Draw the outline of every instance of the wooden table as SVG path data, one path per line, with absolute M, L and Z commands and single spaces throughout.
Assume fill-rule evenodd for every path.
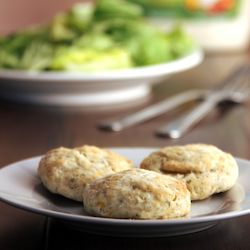
M 199 67 L 173 77 L 158 85 L 153 90 L 153 97 L 145 102 L 132 107 L 118 107 L 111 109 L 93 110 L 58 108 L 47 108 L 1 101 L 0 106 L 0 167 L 25 158 L 43 154 L 49 149 L 60 146 L 72 147 L 87 144 L 91 144 L 99 146 L 129 146 L 159 147 L 176 144 L 196 143 L 200 142 L 213 144 L 238 157 L 250 159 L 250 104 L 240 105 L 227 105 L 215 110 L 211 114 L 184 137 L 178 140 L 173 140 L 156 137 L 154 132 L 156 128 L 175 117 L 187 107 L 182 108 L 137 126 L 118 133 L 110 133 L 98 130 L 96 126 L 99 120 L 128 113 L 182 91 L 193 88 L 206 88 L 214 86 L 227 75 L 227 73 L 241 63 L 249 60 L 249 52 L 231 54 L 209 55 Z M 71 250 L 82 249 L 150 249 L 154 250 L 167 249 L 218 249 L 223 250 L 250 249 L 250 215 L 229 220 L 219 223 L 211 229 L 197 233 L 183 236 L 159 238 L 119 238 L 91 235 L 71 229 L 57 221 L 49 219 L 42 215 L 34 214 L 21 210 L 0 202 L 0 249 L 7 250 L 52 249 Z

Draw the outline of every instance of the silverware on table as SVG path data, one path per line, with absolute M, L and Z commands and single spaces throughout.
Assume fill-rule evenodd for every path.
M 247 100 L 249 96 L 250 92 L 250 69 L 249 65 L 244 65 L 239 68 L 234 72 L 224 81 L 220 87 L 208 92 L 201 103 L 193 109 L 175 120 L 162 127 L 157 130 L 157 135 L 166 137 L 175 138 L 179 138 L 185 134 L 193 125 L 197 123 L 203 118 L 222 101 L 230 101 L 236 103 L 241 103 Z
M 163 114 L 183 104 L 193 100 L 197 100 L 203 97 L 207 91 L 205 90 L 190 90 L 183 93 L 178 94 L 174 96 L 160 102 L 152 105 L 136 112 L 125 116 L 113 119 L 108 119 L 99 123 L 98 126 L 100 128 L 111 131 L 120 131 L 124 129 L 135 125 Z

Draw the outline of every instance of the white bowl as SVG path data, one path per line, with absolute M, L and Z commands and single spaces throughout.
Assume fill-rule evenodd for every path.
M 59 106 L 95 106 L 116 104 L 129 102 L 144 98 L 150 94 L 152 85 L 158 82 L 172 74 L 189 69 L 199 64 L 203 58 L 203 53 L 200 48 L 191 54 L 179 59 L 167 63 L 150 66 L 96 73 L 50 72 L 37 72 L 10 70 L 0 70 L 0 95 L 5 98 L 11 99 L 17 101 L 46 105 Z

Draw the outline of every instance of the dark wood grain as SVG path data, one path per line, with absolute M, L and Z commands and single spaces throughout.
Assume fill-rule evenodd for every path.
M 232 69 L 249 60 L 249 52 L 228 55 L 209 55 L 199 67 L 172 77 L 153 88 L 153 96 L 148 100 L 132 107 L 111 107 L 94 110 L 59 108 L 48 108 L 9 102 L 1 100 L 0 105 L 0 167 L 25 158 L 43 154 L 49 149 L 60 146 L 72 147 L 88 144 L 111 147 L 116 146 L 137 147 L 141 146 L 148 147 L 160 147 L 168 145 L 192 143 L 208 143 L 213 144 L 238 157 L 250 159 L 250 104 L 238 105 L 222 105 L 215 110 L 181 139 L 175 140 L 160 138 L 155 135 L 155 129 L 172 119 L 189 107 L 193 105 L 193 103 L 157 118 L 118 133 L 105 132 L 97 128 L 98 121 L 108 117 L 115 117 L 126 114 L 158 101 L 181 91 L 193 88 L 211 88 L 220 82 Z M 92 235 L 70 229 L 59 221 L 49 220 L 44 216 L 32 214 L 0 202 L 0 249 L 8 250 L 27 249 L 98 249 L 153 249 L 157 250 L 170 249 L 218 249 L 223 250 L 250 249 L 250 216 L 225 221 L 208 230 L 202 232 L 184 236 L 146 239 L 126 238 L 116 238 Z
M 47 249 L 50 250 L 57 248 L 59 241 L 62 250 L 70 249 L 107 250 L 114 250 L 118 249 L 123 250 L 128 249 L 135 250 L 139 249 L 158 250 L 162 250 L 169 249 L 167 250 L 178 249 L 185 250 L 202 249 L 206 250 L 219 249 L 233 250 L 238 249 L 249 249 L 249 240 L 246 240 L 248 233 L 246 229 L 247 225 L 247 217 L 243 217 L 238 219 L 234 219 L 216 224 L 216 225 L 208 230 L 192 234 L 187 234 L 187 235 L 171 237 L 151 238 L 128 238 L 124 237 L 122 238 L 93 235 L 72 230 L 72 229 L 61 223 L 53 220 L 50 223 L 50 233 L 47 244 Z

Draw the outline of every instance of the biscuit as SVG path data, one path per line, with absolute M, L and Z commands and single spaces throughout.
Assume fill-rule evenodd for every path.
M 136 219 L 166 219 L 184 217 L 189 213 L 191 204 L 190 193 L 187 188 L 185 182 L 178 180 L 175 178 L 151 171 L 135 168 L 99 179 L 88 186 L 83 193 L 83 200 L 85 211 L 92 215 L 97 216 L 113 218 Z
M 86 186 L 96 179 L 124 170 L 129 169 L 133 166 L 131 161 L 120 155 L 107 149 L 103 149 L 93 146 L 84 145 L 84 146 L 71 149 L 63 147 L 53 149 L 46 153 L 45 155 L 40 161 L 38 169 L 38 174 L 45 187 L 50 191 L 54 193 L 60 194 L 68 198 L 78 201 L 82 201 L 82 193 Z
M 223 192 L 229 190 L 236 182 L 238 175 L 238 166 L 234 158 L 230 154 L 226 153 L 214 146 L 203 144 L 190 144 L 185 146 L 175 146 L 163 148 L 156 152 L 154 152 L 143 160 L 140 167 L 144 169 L 151 170 L 164 174 L 173 176 L 185 181 L 190 192 L 192 200 L 201 200 L 207 198 L 213 194 Z

